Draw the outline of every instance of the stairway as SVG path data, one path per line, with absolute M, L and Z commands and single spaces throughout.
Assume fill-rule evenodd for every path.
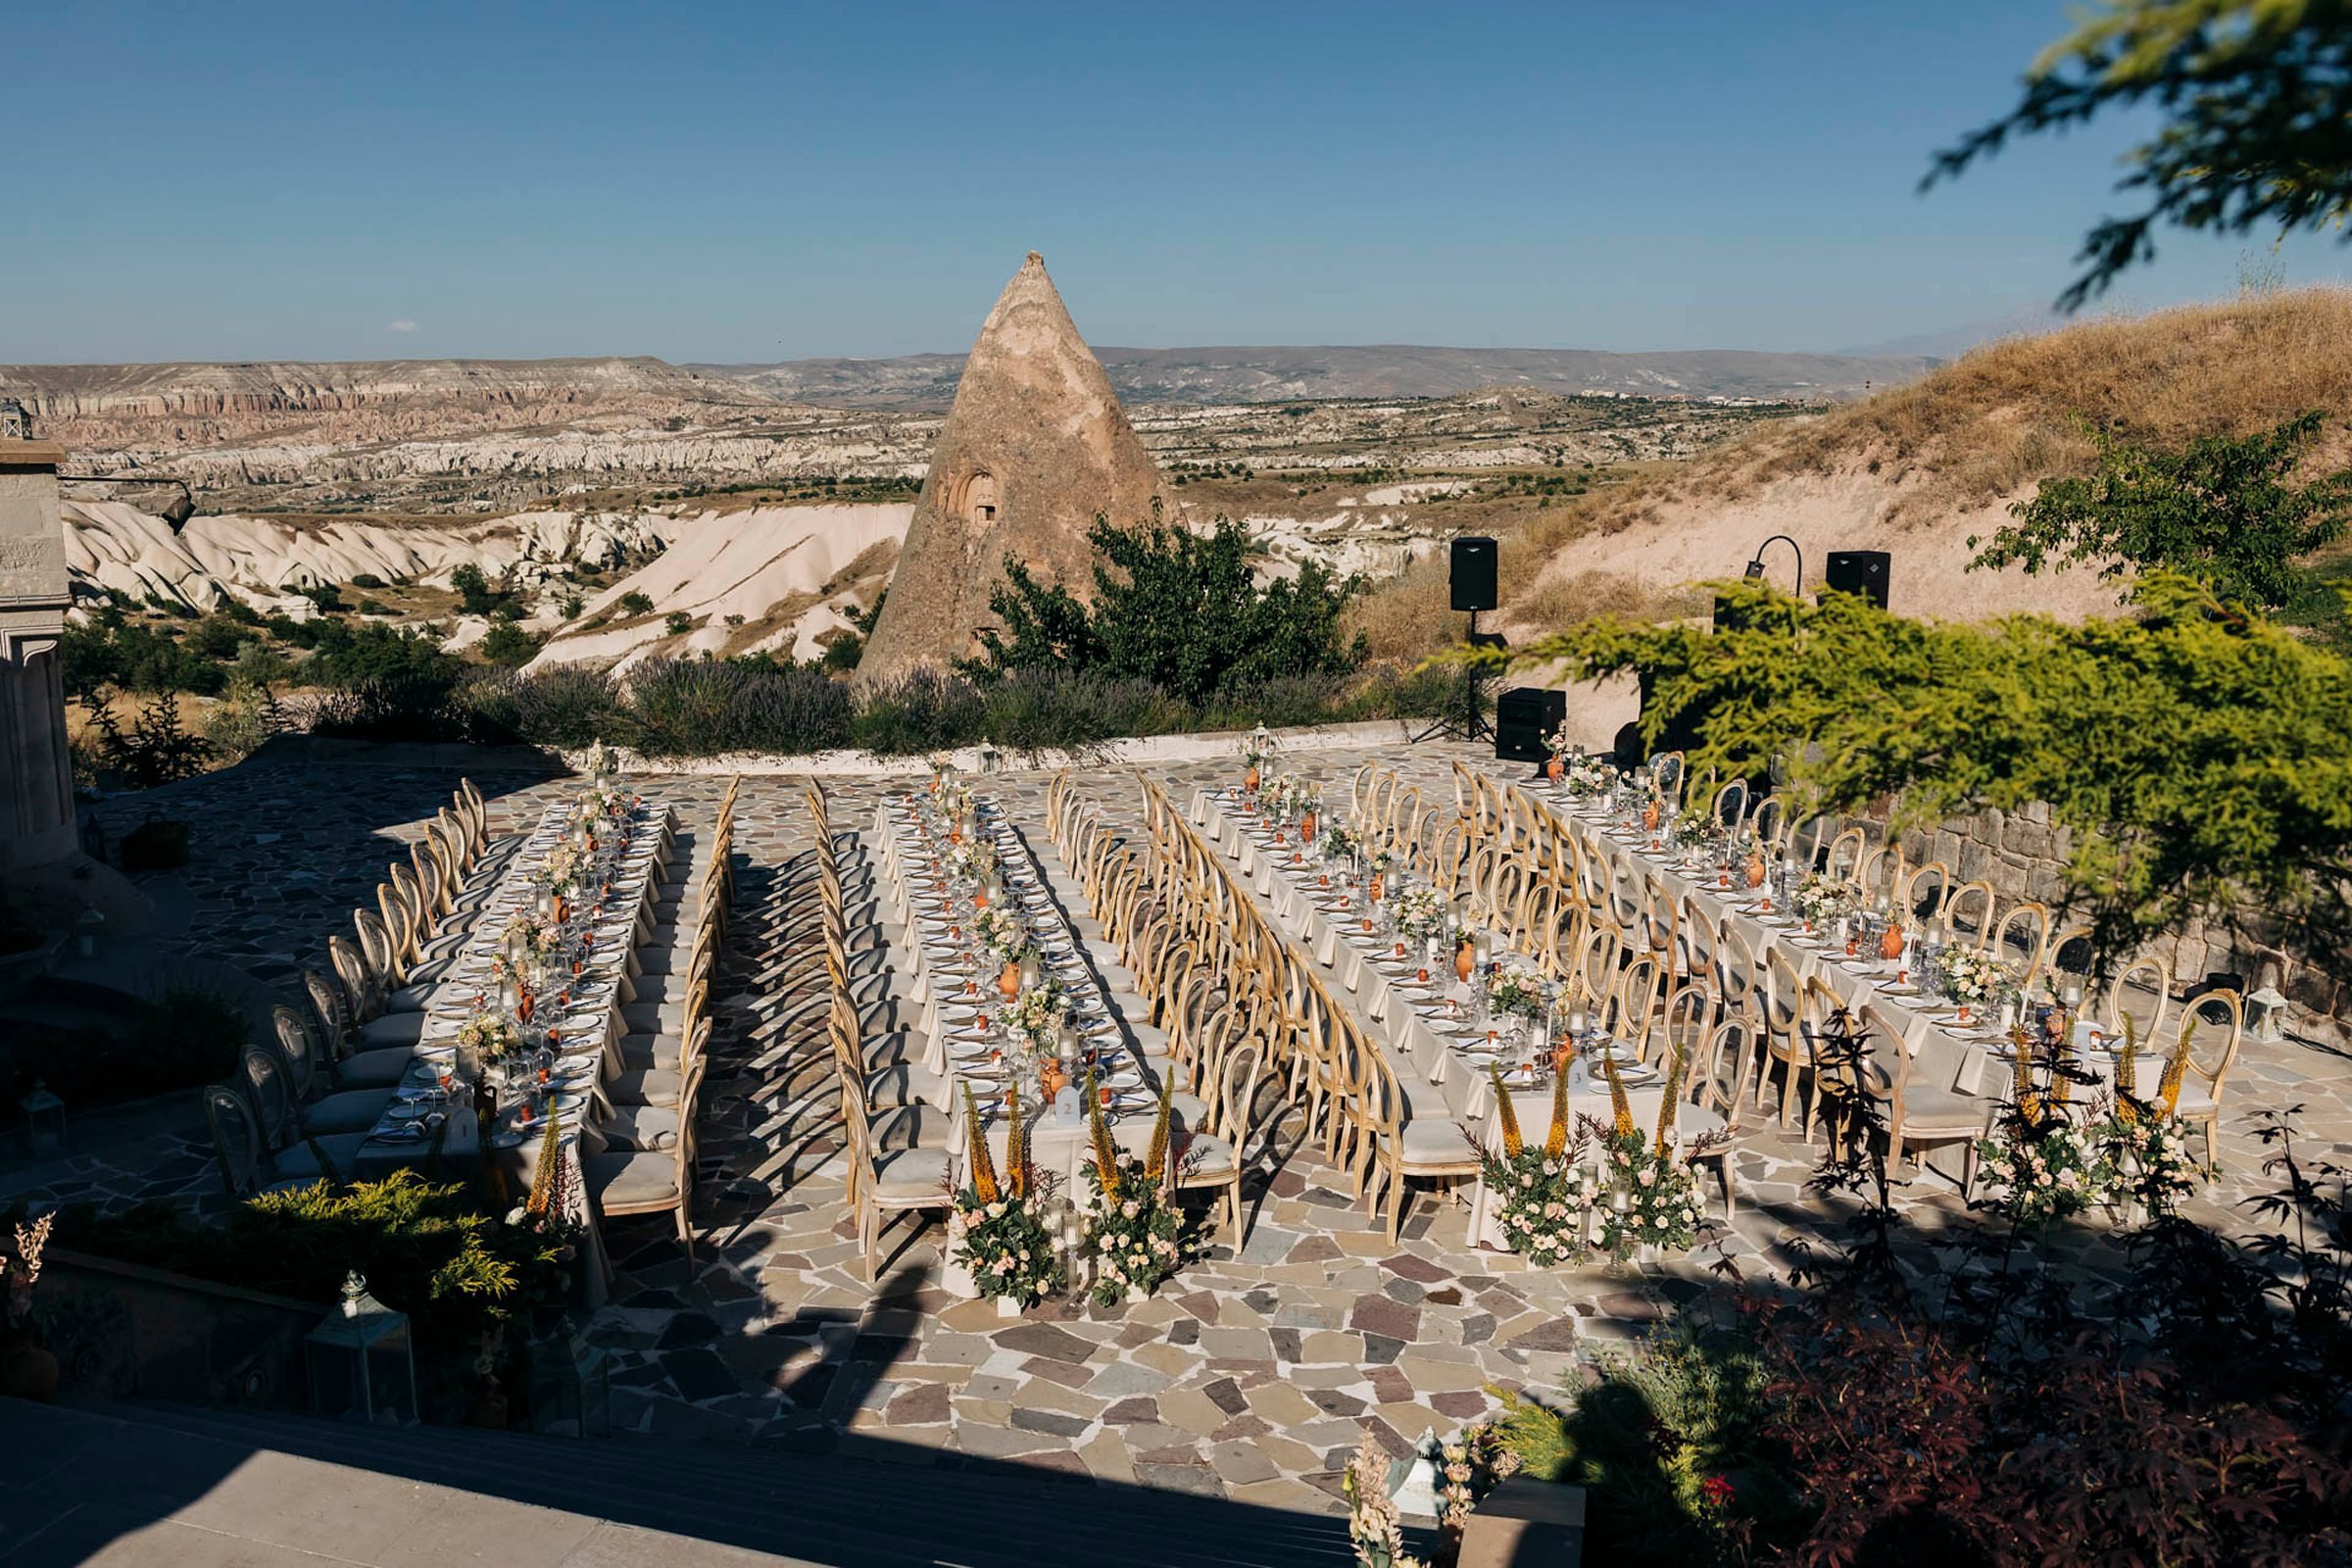
M 581 1442 L 454 1428 L 373 1429 L 299 1416 L 145 1403 L 70 1411 L 0 1399 L 0 1451 L 53 1459 L 0 1482 L 0 1568 L 74 1564 L 128 1525 L 181 1516 L 190 1503 L 258 1455 L 280 1455 L 445 1490 L 419 1500 L 405 1490 L 401 1504 L 444 1523 L 479 1516 L 484 1531 L 540 1530 L 559 1543 L 564 1527 L 530 1509 L 558 1509 L 574 1532 L 602 1520 L 617 1530 L 574 1559 L 482 1543 L 486 1560 L 667 1564 L 772 1562 L 865 1568 L 1311 1568 L 1354 1562 L 1344 1520 L 1076 1479 L 997 1462 L 943 1469 L 929 1451 L 866 1445 L 858 1456 L 801 1457 L 755 1449 L 626 1440 Z M 364 1538 L 329 1546 L 316 1539 L 337 1512 L 338 1472 L 299 1467 L 308 1481 L 288 1489 L 282 1524 L 238 1498 L 241 1533 L 365 1562 L 412 1561 L 418 1542 L 373 1556 Z M 643 1531 L 677 1539 L 627 1555 L 614 1544 L 638 1542 Z M 72 1515 L 78 1486 L 90 1494 L 78 1536 Z M 173 1560 L 171 1554 L 120 1557 L 123 1563 Z M 274 1564 L 269 1554 L 218 1559 Z M 464 1562 L 474 1553 L 455 1549 L 437 1556 Z

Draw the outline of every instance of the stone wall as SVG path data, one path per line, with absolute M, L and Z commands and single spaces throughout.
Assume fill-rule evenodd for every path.
M 2064 892 L 2063 865 L 2073 847 L 2073 831 L 2053 822 L 2049 806 L 2035 802 L 2011 812 L 1988 809 L 1901 835 L 1901 848 L 1912 865 L 1937 860 L 1950 868 L 1957 882 L 1986 881 L 2003 907 L 2021 900 L 2040 901 L 2057 910 Z M 2177 987 L 2190 986 L 2213 974 L 2240 975 L 2247 993 L 2274 983 L 2294 1004 L 2284 1024 L 2292 1032 L 2337 1044 L 2352 1039 L 2352 990 L 2341 975 L 2292 961 L 2282 951 L 2260 940 L 2260 917 L 2249 912 L 2248 932 L 2236 932 L 2196 919 L 2149 944 L 2151 953 L 2169 965 Z

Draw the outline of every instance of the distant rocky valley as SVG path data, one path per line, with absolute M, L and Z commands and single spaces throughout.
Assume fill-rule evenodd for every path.
M 24 403 L 41 434 L 69 445 L 73 472 L 120 477 L 67 487 L 71 564 L 87 602 L 206 611 L 232 600 L 261 611 L 308 608 L 288 596 L 356 581 L 376 615 L 433 626 L 454 647 L 479 640 L 488 622 L 456 612 L 452 575 L 468 564 L 515 594 L 522 626 L 545 641 L 537 660 L 626 664 L 654 653 L 775 653 L 813 659 L 886 584 L 942 416 L 927 408 L 827 407 L 793 400 L 772 372 L 615 360 L 0 368 L 0 395 Z M 1420 395 L 1130 404 L 1136 427 L 1198 522 L 1227 514 L 1247 524 L 1273 574 L 1309 560 L 1381 578 L 1435 551 L 1440 541 L 1690 455 L 1764 420 L 1802 414 L 1802 403 L 1540 391 L 1519 387 Z M 176 535 L 158 514 L 175 493 L 162 479 L 186 482 L 199 511 Z M 1405 366 L 1388 377 L 1427 385 L 1429 368 Z M 1322 381 L 1362 385 L 1362 366 Z

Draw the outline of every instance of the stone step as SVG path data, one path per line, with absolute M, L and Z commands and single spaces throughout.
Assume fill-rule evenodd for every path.
M 1240 1568 L 1352 1563 L 1344 1520 L 1127 1487 L 1096 1486 L 1072 1477 L 948 1454 L 964 1468 L 940 1468 L 937 1454 L 907 1450 L 877 1463 L 880 1443 L 865 1444 L 867 1456 L 800 1457 L 770 1450 L 619 1438 L 585 1442 L 450 1428 L 371 1429 L 297 1416 L 142 1404 L 128 1413 L 162 1427 L 464 1489 L 495 1476 L 502 1496 L 824 1563 L 891 1565 L 952 1563 L 977 1568 L 1091 1568 L 1113 1561 L 1139 1568 Z

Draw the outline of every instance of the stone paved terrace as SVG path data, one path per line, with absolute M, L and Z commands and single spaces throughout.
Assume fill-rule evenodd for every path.
M 939 1232 L 903 1243 L 872 1287 L 862 1282 L 845 1203 L 820 1011 L 808 992 L 775 983 L 792 955 L 775 947 L 810 846 L 799 775 L 747 775 L 738 806 L 737 918 L 722 971 L 698 1190 L 698 1263 L 689 1269 L 659 1218 L 610 1228 L 621 1279 L 595 1331 L 615 1351 L 613 1408 L 619 1425 L 659 1435 L 956 1465 L 1000 1460 L 1253 1502 L 1332 1510 L 1339 1465 L 1366 1423 L 1389 1446 L 1473 1421 L 1494 1407 L 1489 1389 L 1552 1389 L 1596 1348 L 1624 1340 L 1701 1288 L 1702 1259 L 1633 1274 L 1595 1266 L 1549 1273 L 1466 1246 L 1464 1209 L 1421 1195 L 1398 1245 L 1349 1197 L 1344 1179 L 1287 1133 L 1269 1180 L 1251 1182 L 1252 1229 L 1238 1256 L 1223 1234 L 1152 1300 L 1106 1310 L 1049 1302 L 1018 1322 L 999 1319 L 992 1303 L 950 1301 L 937 1287 Z M 449 771 L 292 760 L 252 764 L 103 808 L 112 834 L 158 807 L 192 823 L 195 862 L 159 888 L 189 949 L 226 956 L 272 982 L 293 978 L 456 781 Z M 0 1168 L 0 1200 L 178 1197 L 205 1207 L 217 1189 L 191 1098 L 79 1123 L 71 1159 L 42 1169 Z M 2352 1096 L 2342 1058 L 2297 1044 L 2249 1042 L 2227 1093 L 2222 1173 L 2193 1211 L 2217 1224 L 2242 1225 L 2239 1200 L 2265 1186 L 2256 1111 L 2299 1104 L 2308 1152 L 2352 1154 Z M 1747 1272 L 1768 1272 L 1836 1218 L 1803 1185 L 1814 1156 L 1793 1135 L 1750 1125 L 1740 1138 L 1740 1213 L 1720 1244 Z M 477 775 L 501 831 L 529 819 L 562 782 L 523 775 Z M 647 791 L 707 821 L 723 777 L 648 776 Z M 1433 782 L 1470 749 L 1442 745 L 1383 750 L 1382 760 Z M 1042 848 L 1044 772 L 1013 772 L 1000 786 Z M 1960 1208 L 1952 1183 L 1928 1173 L 1901 1190 L 1907 1211 L 1931 1220 Z M 864 826 L 881 782 L 834 782 L 838 826 Z M 1155 768 L 1177 797 L 1233 773 L 1224 760 Z M 1084 787 L 1131 818 L 1138 795 L 1124 770 L 1090 770 Z M 1292 754 L 1342 791 L 1363 750 Z M 2069 1246 L 2094 1273 L 2113 1267 L 2113 1250 L 2096 1226 Z

